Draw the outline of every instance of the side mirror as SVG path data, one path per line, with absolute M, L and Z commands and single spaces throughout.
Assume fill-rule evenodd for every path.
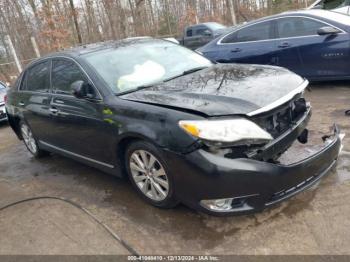
M 77 98 L 80 99 L 85 99 L 83 98 L 90 99 L 94 99 L 95 97 L 95 96 L 91 91 L 93 90 L 90 85 L 90 84 L 85 82 L 81 80 L 80 80 L 73 82 L 71 85 L 72 94 Z
M 326 26 L 321 28 L 317 31 L 318 35 L 322 36 L 325 35 L 335 35 L 340 33 L 342 32 L 338 29 L 330 26 Z

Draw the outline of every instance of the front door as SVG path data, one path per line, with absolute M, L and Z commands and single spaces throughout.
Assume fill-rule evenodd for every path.
M 109 164 L 113 164 L 113 147 L 114 143 L 111 140 L 113 137 L 111 124 L 104 120 L 104 111 L 106 108 L 100 95 L 75 61 L 66 59 L 52 59 L 52 89 L 53 93 L 50 108 L 52 119 L 50 127 L 50 137 L 46 142 L 54 146 L 79 156 Z M 80 79 L 90 86 L 92 99 L 78 99 L 72 95 L 71 84 Z
M 288 45 L 281 49 L 281 57 L 285 58 L 280 60 L 280 66 L 284 66 L 305 77 L 312 79 L 339 77 L 350 75 L 349 60 L 349 55 L 350 43 L 349 34 L 345 33 L 341 33 L 334 35 L 318 35 L 318 30 L 323 27 L 328 27 L 332 25 L 314 19 L 303 17 L 290 17 L 286 18 L 282 18 L 277 21 L 278 34 L 282 38 L 279 42 L 279 46 Z M 302 65 L 296 64 L 288 59 L 293 59 L 293 56 L 297 56 L 300 58 Z M 292 50 L 294 50 L 292 54 L 288 53 Z

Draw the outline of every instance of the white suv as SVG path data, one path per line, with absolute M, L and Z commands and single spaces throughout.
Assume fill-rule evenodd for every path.
M 0 82 L 0 122 L 7 120 L 7 117 L 5 107 L 5 97 L 7 89 L 7 87 L 4 83 Z
M 350 15 L 350 0 L 318 0 L 310 6 L 309 9 L 320 9 L 331 10 L 336 12 L 343 13 L 349 15 Z

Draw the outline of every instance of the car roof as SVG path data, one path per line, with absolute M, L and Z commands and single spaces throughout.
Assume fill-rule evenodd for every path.
M 68 48 L 60 51 L 50 53 L 35 60 L 28 64 L 26 68 L 32 67 L 31 66 L 49 58 L 62 57 L 67 57 L 76 58 L 83 55 L 100 51 L 115 48 L 129 46 L 142 43 L 157 43 L 166 42 L 174 44 L 175 43 L 166 39 L 154 38 L 146 36 L 140 37 L 134 37 L 118 40 L 112 40 L 101 42 L 89 44 L 80 45 L 75 47 Z
M 203 22 L 205 23 L 201 23 L 197 24 L 188 26 L 187 28 L 192 28 L 200 26 L 206 26 L 210 27 L 214 25 L 219 25 L 225 27 L 226 27 L 226 26 L 220 23 L 216 22 Z
M 232 28 L 231 32 L 241 28 L 241 27 L 245 27 L 256 23 L 271 20 L 273 19 L 286 17 L 291 16 L 299 16 L 312 17 L 317 18 L 321 20 L 330 20 L 335 22 L 338 23 L 346 25 L 350 25 L 350 16 L 340 13 L 337 12 L 324 10 L 314 9 L 308 10 L 310 9 L 306 9 L 304 10 L 290 11 L 281 13 L 274 15 L 265 17 L 245 23 L 244 23 L 233 28 Z
M 91 53 L 103 50 L 121 47 L 130 46 L 137 44 L 144 43 L 150 43 L 155 42 L 153 43 L 166 42 L 171 42 L 164 39 L 152 38 L 150 37 L 145 36 L 141 37 L 135 37 L 118 40 L 113 40 L 95 43 L 89 44 L 80 45 L 75 47 L 68 48 L 61 51 L 51 53 L 41 58 L 47 58 L 59 56 L 70 56 L 75 57 L 90 53 Z
M 296 11 L 292 12 L 288 12 L 280 14 L 281 16 L 294 15 L 300 15 L 311 16 L 316 17 L 322 20 L 323 19 L 332 21 L 349 26 L 350 24 L 350 16 L 339 12 L 326 10 L 318 9 L 306 9 L 304 10 Z

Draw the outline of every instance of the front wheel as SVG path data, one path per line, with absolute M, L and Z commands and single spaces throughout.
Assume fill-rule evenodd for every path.
M 21 121 L 20 124 L 20 130 L 23 141 L 28 150 L 34 157 L 39 158 L 40 158 L 49 154 L 48 152 L 43 150 L 39 149 L 38 144 L 35 138 L 34 137 L 32 132 L 30 128 L 25 122 Z
M 140 141 L 131 144 L 126 151 L 126 167 L 130 180 L 134 187 L 144 200 L 157 207 L 164 208 L 171 208 L 179 204 L 174 195 L 174 189 L 172 177 L 161 154 L 161 151 L 151 144 L 147 142 Z

